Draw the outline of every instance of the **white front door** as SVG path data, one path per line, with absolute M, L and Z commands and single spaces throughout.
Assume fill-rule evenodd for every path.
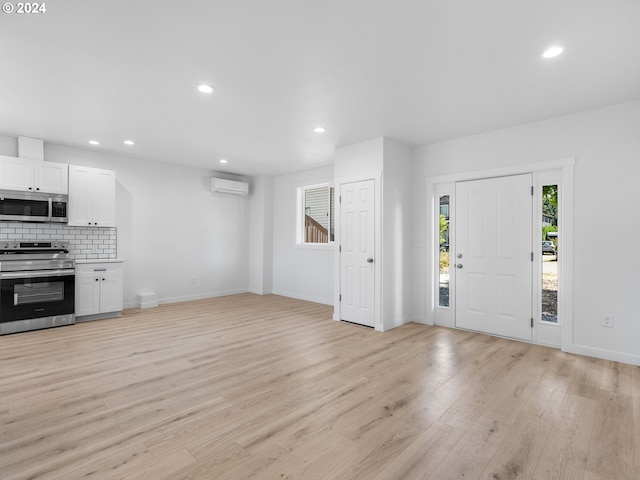
M 374 179 L 340 185 L 341 200 L 340 205 L 340 271 L 341 319 L 350 322 L 373 327 L 375 320 L 375 305 L 374 231 Z
M 532 339 L 532 207 L 532 174 L 469 181 L 456 183 L 456 248 L 451 263 L 456 276 L 456 327 L 524 340 Z

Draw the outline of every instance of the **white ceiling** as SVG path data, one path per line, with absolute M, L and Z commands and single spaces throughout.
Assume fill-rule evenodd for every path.
M 247 175 L 278 174 L 331 163 L 335 147 L 383 136 L 416 146 L 640 98 L 640 0 L 327 0 L 314 2 L 306 0 L 57 0 L 46 2 L 46 14 L 0 14 L 0 134 L 29 136 L 60 144 Z M 565 45 L 565 54 L 553 60 L 543 60 L 536 54 L 551 44 Z M 216 94 L 205 96 L 195 89 L 202 81 L 216 86 Z M 325 125 L 329 131 L 320 135 L 311 131 L 315 125 Z M 131 137 L 137 145 L 127 148 L 122 141 Z M 89 139 L 99 139 L 100 147 L 88 146 Z M 230 161 L 225 167 L 217 162 L 223 157 Z

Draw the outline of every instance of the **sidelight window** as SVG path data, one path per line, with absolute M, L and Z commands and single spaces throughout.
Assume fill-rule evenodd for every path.
M 449 226 L 450 220 L 449 211 L 450 199 L 449 195 L 441 195 L 439 198 L 439 252 L 439 290 L 438 288 L 439 301 L 438 305 L 441 307 L 450 307 L 450 251 L 449 242 L 450 230 Z
M 541 320 L 545 322 L 558 323 L 558 272 L 559 240 L 558 231 L 559 227 L 558 216 L 559 205 L 558 200 L 558 185 L 543 185 L 541 194 L 542 204 L 542 221 L 541 244 L 542 277 L 541 292 Z

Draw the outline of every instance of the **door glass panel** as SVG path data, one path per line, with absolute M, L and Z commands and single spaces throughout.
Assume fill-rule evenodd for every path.
M 450 267 L 449 240 L 450 199 L 449 195 L 444 195 L 439 197 L 439 307 L 450 307 Z
M 558 257 L 559 253 L 558 206 L 558 185 L 544 185 L 542 188 L 542 237 L 541 248 L 542 274 L 541 297 L 541 320 L 547 322 L 558 323 Z

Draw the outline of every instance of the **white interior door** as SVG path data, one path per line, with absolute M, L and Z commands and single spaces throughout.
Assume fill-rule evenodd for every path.
M 374 308 L 375 300 L 374 236 L 375 232 L 374 217 L 374 180 L 366 180 L 358 182 L 342 184 L 340 188 L 341 199 L 340 204 L 340 243 L 341 319 L 347 321 L 373 327 L 375 320 L 375 312 Z
M 532 232 L 532 174 L 520 175 L 462 182 L 456 183 L 456 250 L 451 261 L 452 267 L 455 261 L 456 289 L 456 327 L 530 341 L 532 337 Z

